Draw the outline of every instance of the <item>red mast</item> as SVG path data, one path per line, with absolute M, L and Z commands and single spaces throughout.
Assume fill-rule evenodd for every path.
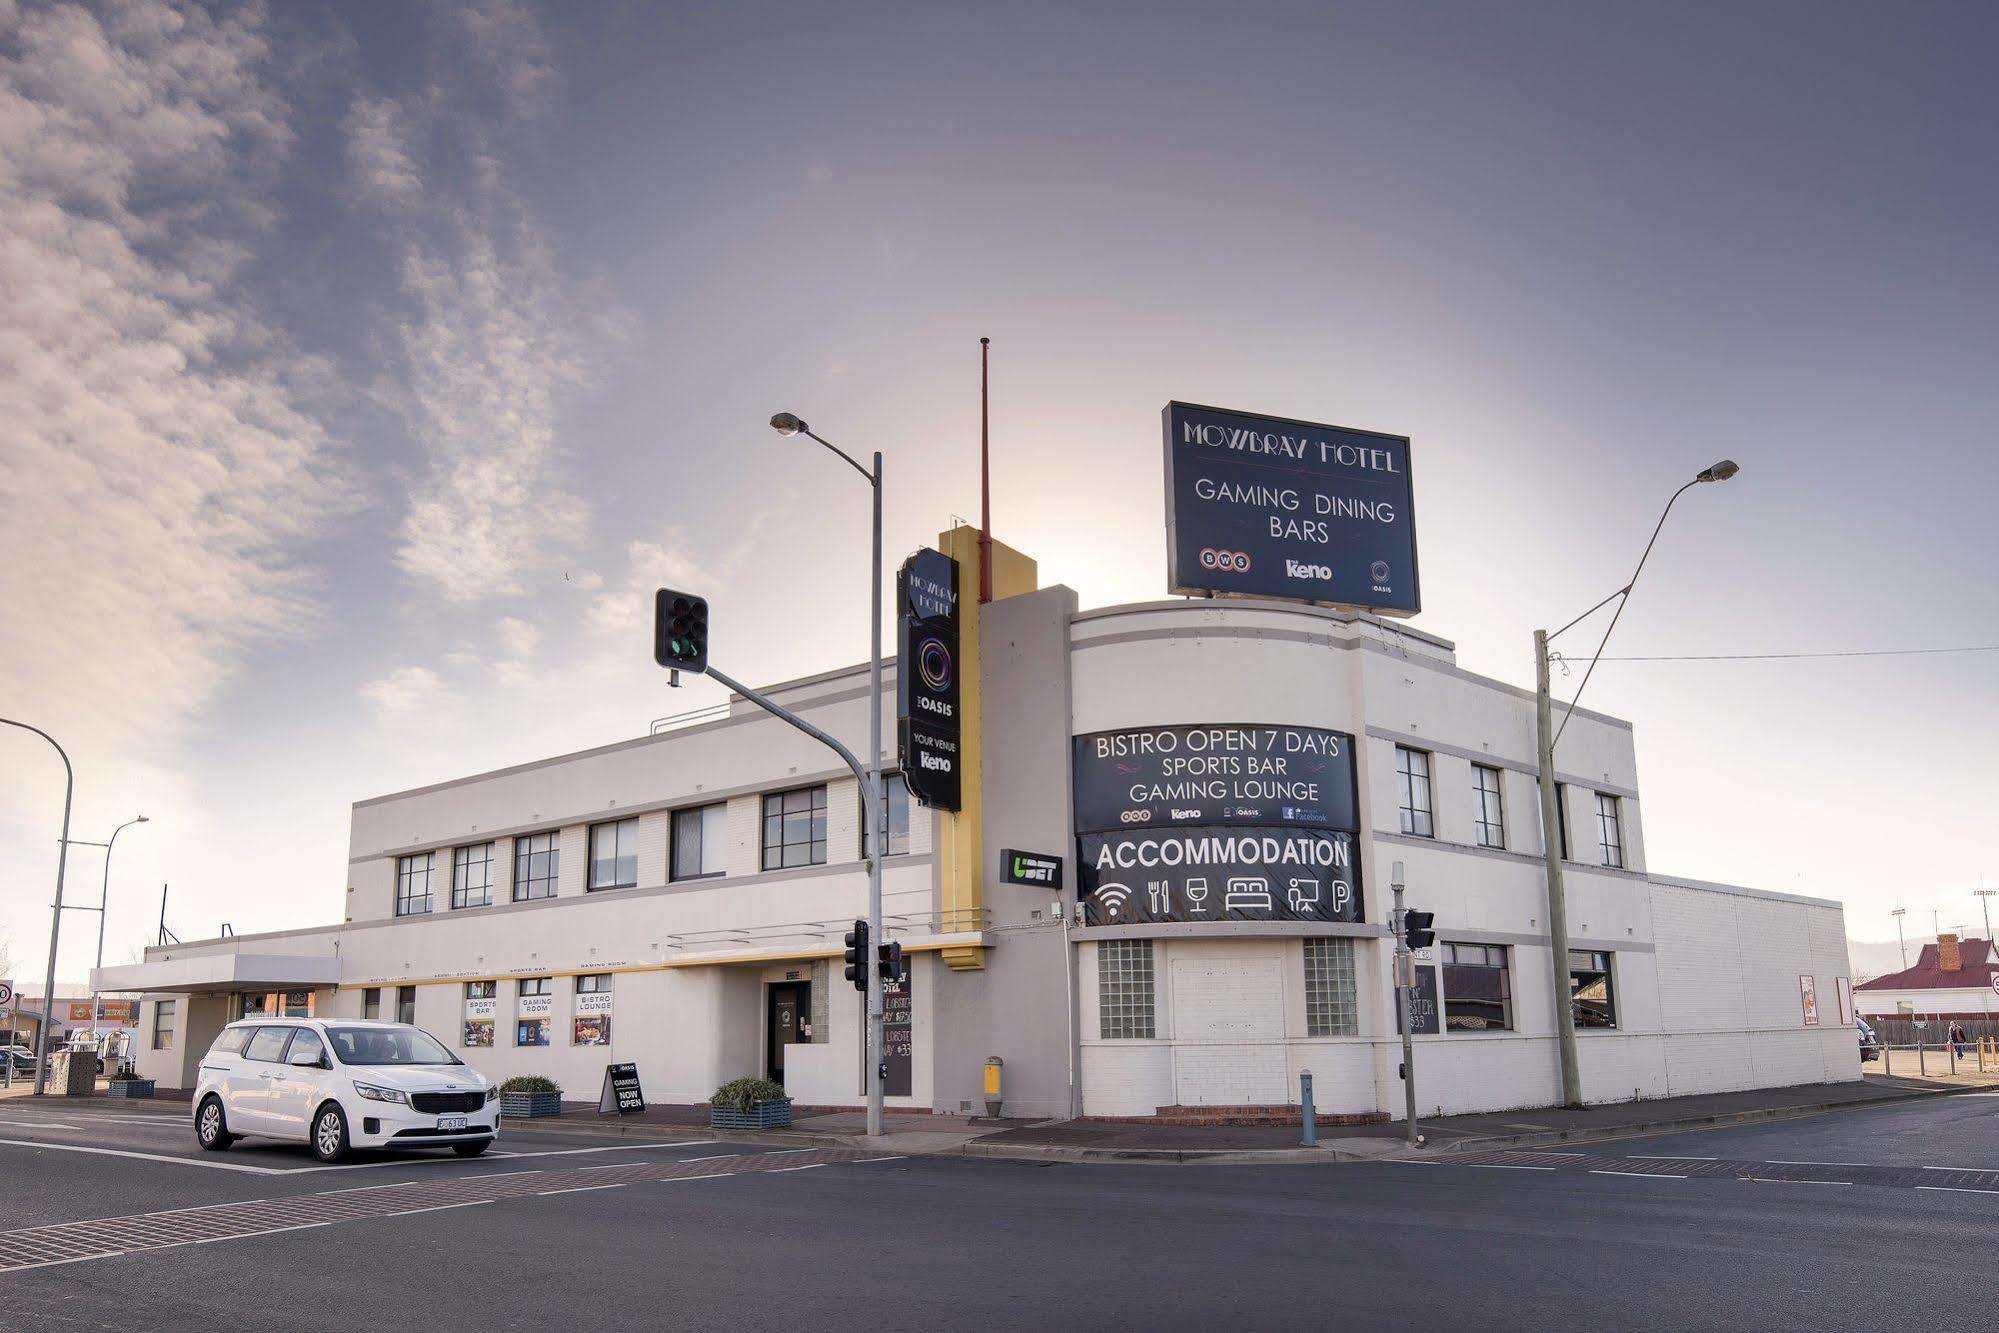
M 989 440 L 988 389 L 988 361 L 989 337 L 981 337 L 981 523 L 979 541 L 979 604 L 984 605 L 992 600 Z

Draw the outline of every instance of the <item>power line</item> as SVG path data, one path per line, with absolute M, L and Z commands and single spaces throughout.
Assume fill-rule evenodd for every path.
M 1643 662 L 1747 660 L 1781 660 L 1847 658 L 1999 652 L 1999 645 L 1879 650 L 1855 650 L 1819 652 L 1650 656 L 1605 656 L 1604 661 Z

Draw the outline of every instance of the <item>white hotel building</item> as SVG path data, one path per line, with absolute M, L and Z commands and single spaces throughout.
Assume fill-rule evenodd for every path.
M 1631 726 L 1578 710 L 1560 748 L 1571 952 L 1556 959 L 1548 946 L 1531 693 L 1460 669 L 1445 639 L 1361 614 L 1270 601 L 1176 600 L 1081 611 L 1067 587 L 1034 588 L 1031 563 L 1006 553 L 1008 595 L 966 612 L 967 804 L 954 816 L 896 801 L 883 881 L 888 932 L 913 958 L 891 1106 L 956 1113 L 982 1106 L 982 1065 L 1003 1058 L 1007 1115 L 1152 1116 L 1168 1109 L 1263 1106 L 1296 1101 L 1299 1071 L 1310 1068 L 1322 1114 L 1399 1117 L 1403 1103 L 1388 921 L 1391 863 L 1405 864 L 1409 905 L 1436 913 L 1438 944 L 1424 964 L 1440 1010 L 1436 1034 L 1416 1037 L 1422 1114 L 1539 1106 L 1558 1100 L 1554 972 L 1572 977 L 1585 1098 L 1608 1101 L 1859 1078 L 1842 910 L 1835 901 L 1660 876 L 1649 867 Z M 804 1106 L 858 1106 L 862 1096 L 861 1001 L 840 973 L 842 934 L 865 909 L 867 879 L 857 784 L 823 747 L 739 699 L 723 717 L 593 749 L 360 801 L 353 807 L 343 920 L 323 927 L 169 945 L 101 975 L 105 989 L 142 992 L 140 1073 L 185 1089 L 216 1030 L 247 1011 L 404 1017 L 446 1040 L 487 1075 L 550 1074 L 573 1101 L 595 1101 L 607 1063 L 635 1061 L 650 1102 L 701 1102 L 725 1079 L 769 1072 Z M 1268 723 L 1344 732 L 1357 767 L 1360 920 L 1077 923 L 1071 740 L 1100 730 L 1205 723 Z M 865 667 L 774 686 L 771 695 L 864 754 L 868 708 Z M 1063 892 L 1002 883 L 999 856 L 1008 847 L 1064 856 Z

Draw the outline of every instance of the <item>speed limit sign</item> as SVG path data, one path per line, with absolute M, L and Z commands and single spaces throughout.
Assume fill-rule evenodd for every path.
M 15 999 L 14 981 L 0 979 L 0 1007 L 12 1006 Z

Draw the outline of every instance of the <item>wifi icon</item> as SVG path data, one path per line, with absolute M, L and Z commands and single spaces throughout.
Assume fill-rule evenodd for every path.
M 1129 914 L 1129 907 L 1132 896 L 1131 890 L 1123 884 L 1112 883 L 1100 886 L 1094 894 L 1106 916 L 1114 918 Z

